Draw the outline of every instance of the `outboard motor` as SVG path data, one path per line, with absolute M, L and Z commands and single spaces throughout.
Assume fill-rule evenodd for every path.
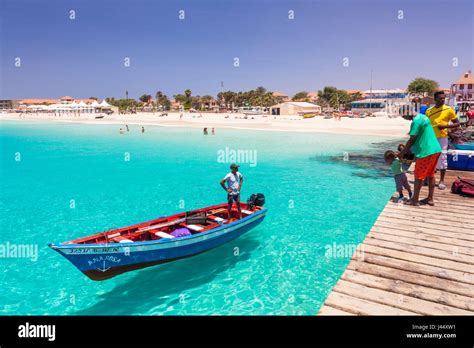
M 260 193 L 256 193 L 258 194 L 252 194 L 247 201 L 247 204 L 248 208 L 253 209 L 256 207 L 254 206 L 263 206 L 265 203 L 265 198 L 264 194 Z

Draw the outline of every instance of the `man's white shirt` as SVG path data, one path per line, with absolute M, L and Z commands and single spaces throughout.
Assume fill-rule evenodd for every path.
M 227 185 L 227 188 L 231 188 L 232 190 L 232 194 L 234 194 L 235 195 L 240 193 L 239 191 L 240 179 L 242 178 L 242 174 L 241 176 L 240 172 L 236 172 L 236 174 L 235 174 L 231 172 L 224 177 L 224 179 Z

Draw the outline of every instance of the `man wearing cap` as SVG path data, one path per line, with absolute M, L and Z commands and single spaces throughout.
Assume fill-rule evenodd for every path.
M 445 174 L 448 164 L 447 158 L 448 142 L 448 129 L 459 128 L 459 121 L 454 110 L 445 104 L 445 99 L 446 97 L 443 91 L 434 92 L 435 105 L 426 111 L 426 116 L 429 118 L 438 141 L 442 149 L 442 152 L 437 164 L 437 169 L 440 170 L 440 180 L 438 186 L 438 188 L 442 190 L 446 188 L 446 186 L 444 182 Z M 448 123 L 452 122 L 452 124 Z
M 229 220 L 231 217 L 231 211 L 234 200 L 236 203 L 239 214 L 239 217 L 241 220 L 242 216 L 240 202 L 240 192 L 243 182 L 243 177 L 238 171 L 239 166 L 233 162 L 230 167 L 231 171 L 221 180 L 220 184 L 223 189 L 228 193 L 228 212 Z

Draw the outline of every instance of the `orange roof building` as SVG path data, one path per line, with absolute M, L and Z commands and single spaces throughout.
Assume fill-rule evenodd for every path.
M 458 101 L 474 100 L 474 77 L 470 70 L 462 74 L 459 78 L 453 85 L 452 89 L 456 99 Z
M 474 84 L 474 77 L 471 72 L 471 70 L 470 70 L 466 72 L 455 82 L 456 85 L 465 84 Z
M 69 103 L 75 101 L 73 102 L 80 103 L 81 101 L 86 104 L 90 104 L 94 102 L 96 100 L 92 99 L 77 99 L 67 96 L 66 96 L 59 99 L 38 99 L 40 98 L 32 99 L 23 99 L 18 101 L 18 104 L 23 105 L 46 105 L 62 103 Z
M 280 92 L 272 92 L 273 97 L 275 97 L 281 99 L 282 101 L 286 101 L 290 100 L 289 96 L 287 94 Z
M 23 99 L 18 101 L 18 103 L 21 105 L 46 105 L 55 104 L 60 102 L 60 100 L 56 99 Z

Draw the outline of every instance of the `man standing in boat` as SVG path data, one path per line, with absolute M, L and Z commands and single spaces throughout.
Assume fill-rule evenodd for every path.
M 236 203 L 239 214 L 239 219 L 243 218 L 242 217 L 240 201 L 240 192 L 243 182 L 243 177 L 238 170 L 239 166 L 233 162 L 230 167 L 231 171 L 221 180 L 220 184 L 223 189 L 228 193 L 228 212 L 229 220 L 231 217 L 231 211 L 234 200 Z

